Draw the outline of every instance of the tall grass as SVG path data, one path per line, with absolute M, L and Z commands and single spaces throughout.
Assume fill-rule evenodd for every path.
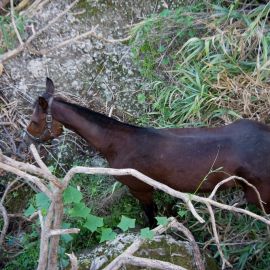
M 228 122 L 236 118 L 245 117 L 254 118 L 267 121 L 270 96 L 269 76 L 270 72 L 270 25 L 269 21 L 270 3 L 246 10 L 243 6 L 232 5 L 228 7 L 214 6 L 206 12 L 202 4 L 174 10 L 165 10 L 159 14 L 150 17 L 133 28 L 132 53 L 142 75 L 147 79 L 149 90 L 145 93 L 151 106 L 150 120 L 170 126 L 179 126 L 188 124 L 199 125 L 216 122 L 222 120 Z

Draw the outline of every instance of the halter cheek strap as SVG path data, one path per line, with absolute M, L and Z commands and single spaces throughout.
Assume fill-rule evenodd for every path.
M 46 132 L 50 132 L 49 133 L 53 138 L 53 134 L 52 127 L 53 119 L 51 110 L 52 104 L 54 98 L 52 97 L 50 97 L 48 103 L 48 107 L 46 117 L 46 127 L 42 133 L 38 136 L 34 136 L 27 131 L 27 129 L 25 129 L 23 135 L 23 140 L 27 136 L 32 140 L 38 143 L 42 143 L 43 142 L 46 135 Z

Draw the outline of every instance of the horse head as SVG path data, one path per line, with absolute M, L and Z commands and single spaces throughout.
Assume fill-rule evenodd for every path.
M 34 109 L 30 119 L 30 121 L 23 134 L 23 141 L 19 147 L 18 152 L 19 155 L 23 147 L 23 144 L 28 146 L 29 144 L 34 143 L 38 144 L 46 142 L 56 138 L 62 134 L 63 130 L 63 126 L 59 121 L 55 120 L 52 114 L 52 105 L 54 98 L 54 84 L 51 79 L 47 78 L 46 81 L 46 90 L 43 95 L 38 97 L 34 105 Z

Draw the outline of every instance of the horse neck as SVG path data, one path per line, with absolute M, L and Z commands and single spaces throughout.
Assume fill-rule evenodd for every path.
M 89 144 L 95 148 L 100 152 L 106 156 L 110 156 L 111 152 L 116 151 L 117 146 L 119 143 L 119 139 L 125 137 L 120 133 L 125 133 L 129 132 L 128 125 L 117 123 L 117 121 L 113 121 L 109 117 L 103 116 L 97 117 L 96 113 L 91 110 L 87 111 L 87 115 L 80 113 L 80 111 L 75 108 L 74 109 L 74 105 L 64 102 L 54 100 L 52 107 L 52 112 L 53 118 L 63 124 L 67 128 L 72 130 L 78 134 L 86 140 Z M 123 127 L 125 128 L 119 128 L 119 125 Z

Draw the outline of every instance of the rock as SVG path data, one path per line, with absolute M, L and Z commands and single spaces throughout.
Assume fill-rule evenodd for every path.
M 167 234 L 168 235 L 161 235 L 155 236 L 153 240 L 144 242 L 136 253 L 132 254 L 135 256 L 154 259 L 160 260 L 172 263 L 183 267 L 189 270 L 197 270 L 193 260 L 193 253 L 192 248 L 189 242 L 174 239 L 172 236 Z M 132 244 L 138 237 L 138 235 L 129 233 L 130 234 L 119 234 L 114 240 L 101 245 L 92 250 L 81 255 L 79 255 L 79 270 L 97 270 L 102 269 L 108 264 L 115 258 L 123 253 L 126 248 Z M 125 269 L 130 270 L 135 270 L 139 267 L 132 266 L 126 266 Z M 217 269 L 214 264 L 210 267 L 205 269 L 212 270 Z

